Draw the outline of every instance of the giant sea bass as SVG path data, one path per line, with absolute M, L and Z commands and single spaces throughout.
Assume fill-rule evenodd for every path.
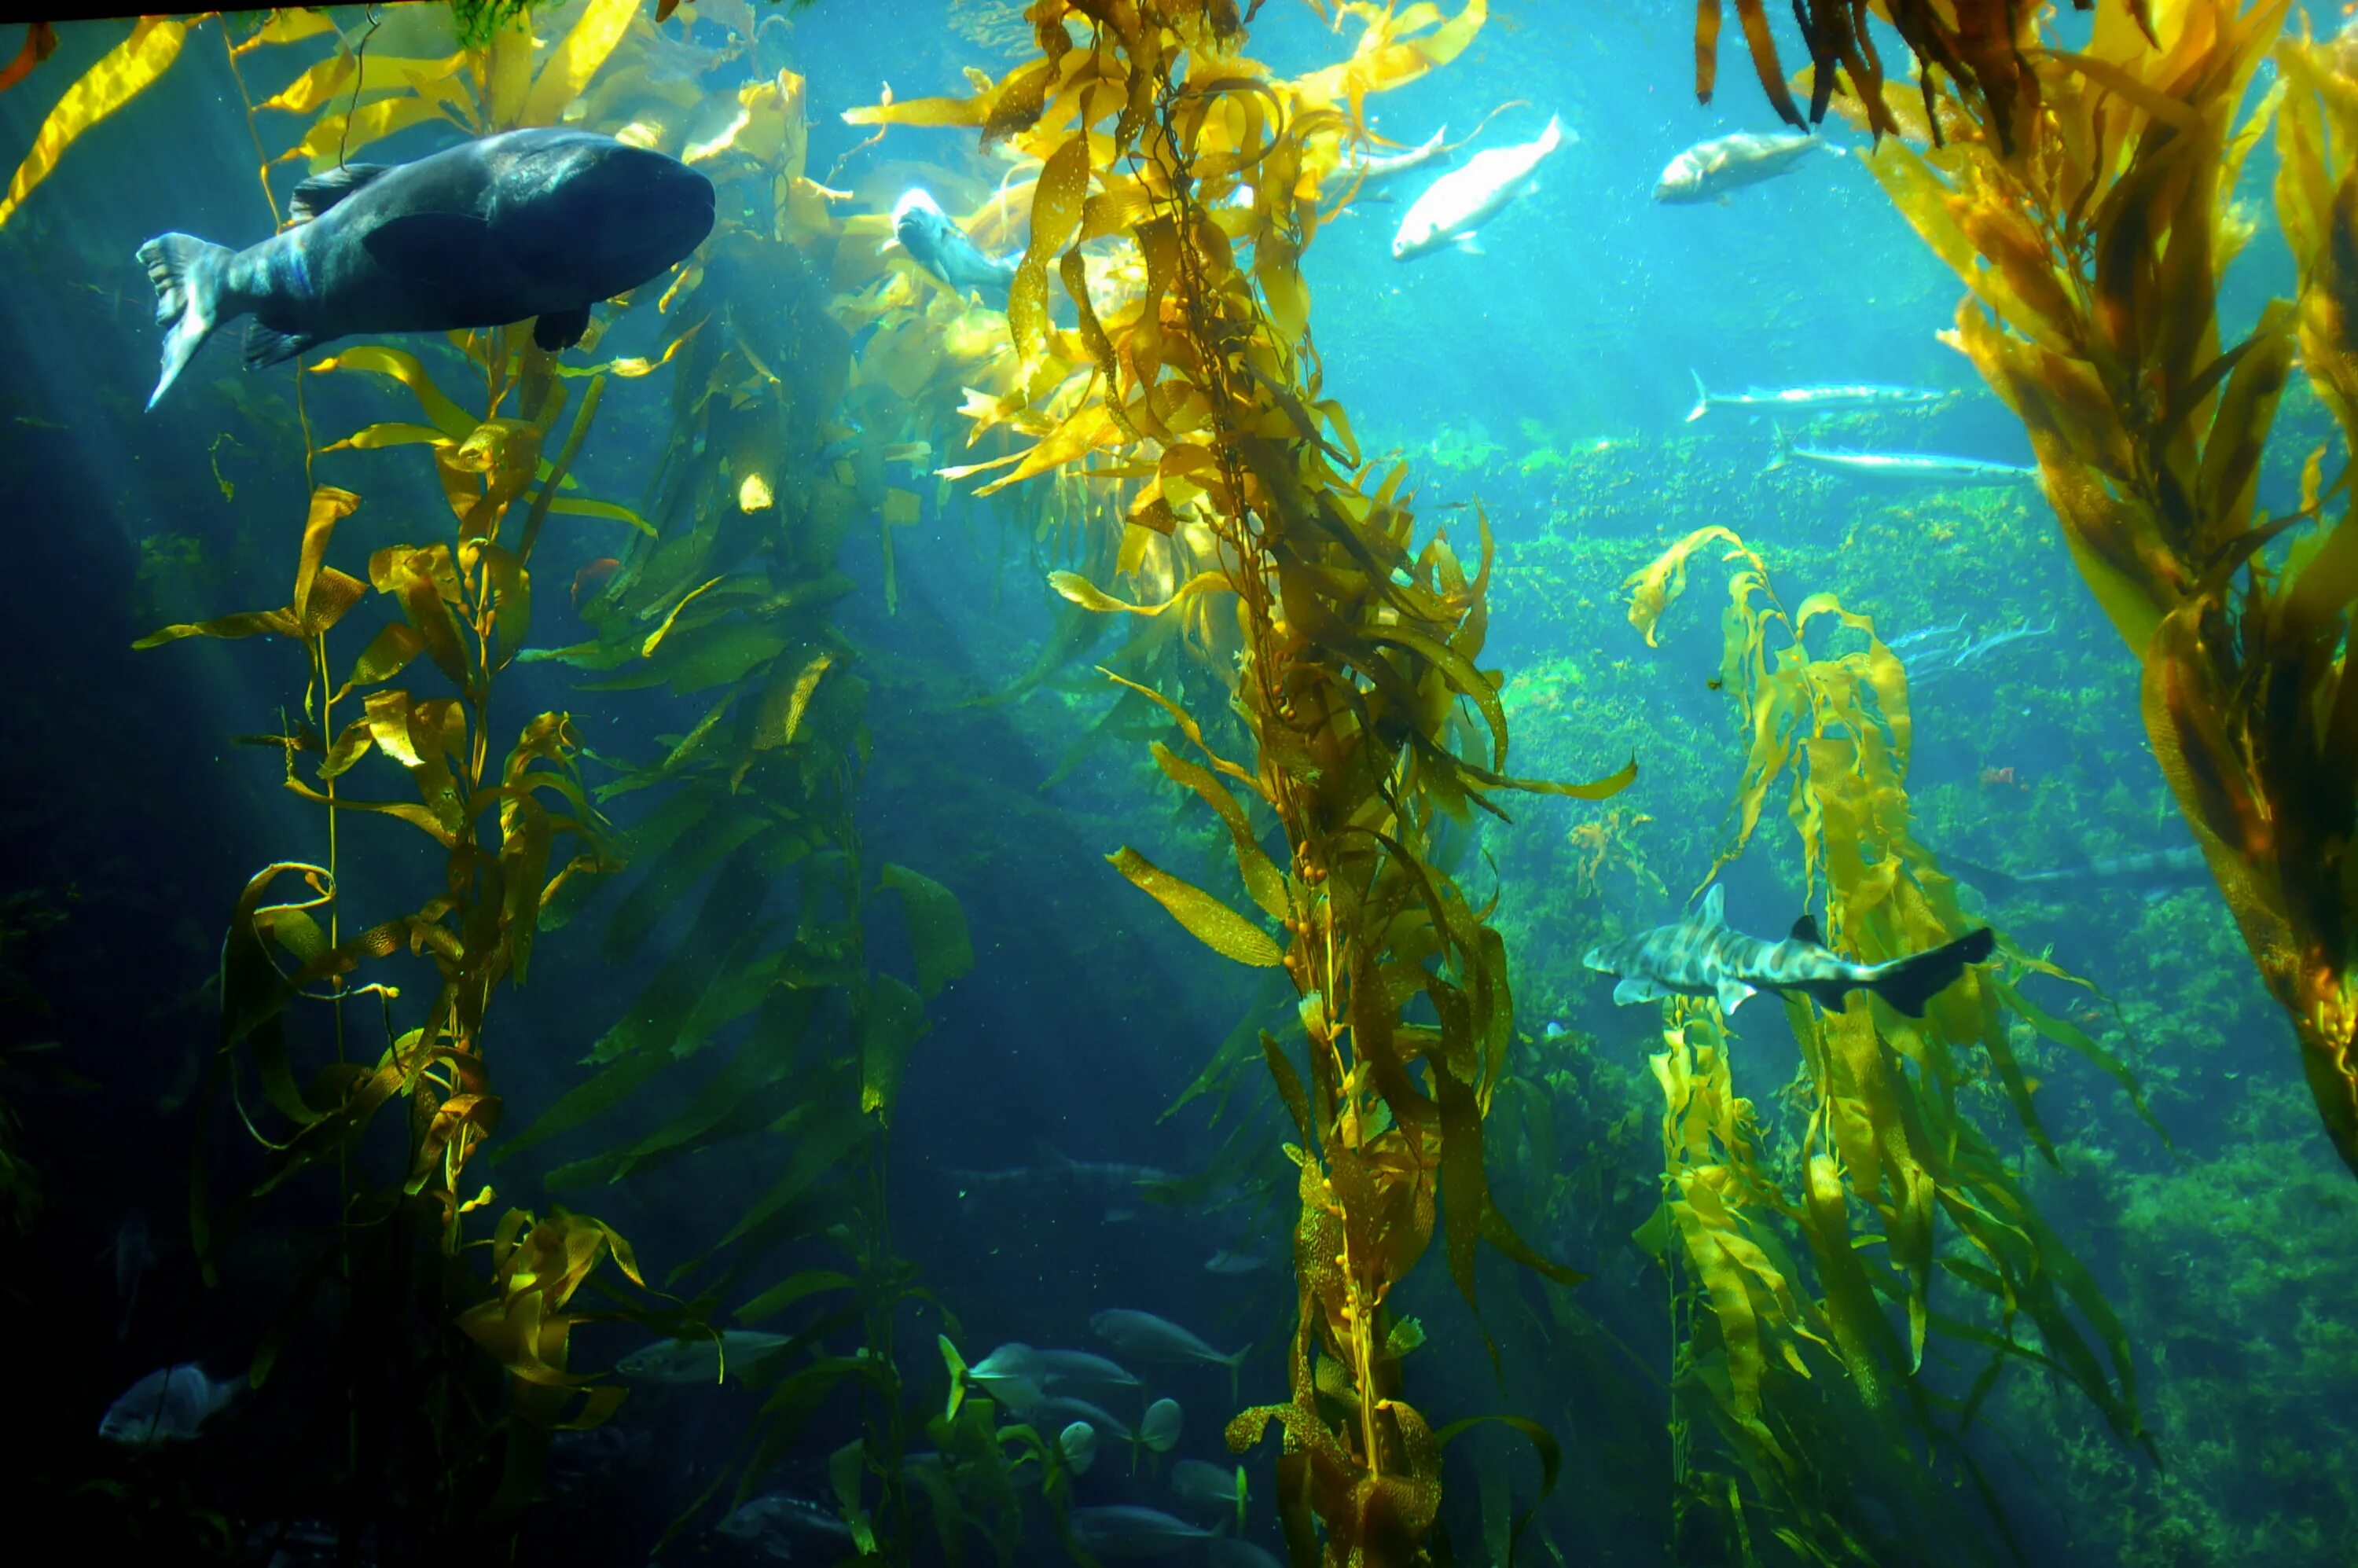
M 535 342 L 551 351 L 577 342 L 587 330 L 590 304 L 630 290 L 669 269 L 701 243 L 714 223 L 714 189 L 705 177 L 666 155 L 580 130 L 536 127 L 489 136 L 398 165 L 347 164 L 307 180 L 292 195 L 290 229 L 241 252 L 174 232 L 151 239 L 137 251 L 157 291 L 157 322 L 165 330 L 161 376 L 147 406 L 153 409 L 211 332 L 229 320 L 250 314 L 243 351 L 247 369 L 269 366 L 346 334 L 442 330 L 503 325 L 536 317 Z

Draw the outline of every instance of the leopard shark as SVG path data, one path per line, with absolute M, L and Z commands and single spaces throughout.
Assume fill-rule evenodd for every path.
M 1725 922 L 1723 887 L 1713 886 L 1694 916 L 1589 949 L 1583 961 L 1587 968 L 1621 977 L 1612 995 L 1617 1005 L 1634 1005 L 1674 994 L 1714 998 L 1727 1014 L 1761 991 L 1805 993 L 1829 1011 L 1842 1011 L 1851 990 L 1870 990 L 1907 1017 L 1921 1017 L 1931 998 L 1959 979 L 1966 966 L 1990 957 L 1996 941 L 1989 928 L 1979 928 L 1936 948 L 1879 964 L 1853 963 L 1825 946 L 1812 916 L 1803 914 L 1782 941 L 1771 942 L 1732 930 Z

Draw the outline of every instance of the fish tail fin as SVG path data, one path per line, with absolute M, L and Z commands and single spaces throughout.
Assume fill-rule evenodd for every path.
M 222 320 L 224 266 L 236 254 L 228 248 L 175 231 L 147 241 L 136 253 L 157 292 L 157 324 L 165 330 L 160 378 L 146 406 L 151 411 Z
M 1693 408 L 1686 417 L 1686 422 L 1692 423 L 1704 417 L 1709 410 L 1710 403 L 1709 395 L 1699 372 L 1691 367 L 1691 375 L 1695 385 L 1696 400 Z
M 1761 469 L 1763 473 L 1775 471 L 1786 466 L 1790 451 L 1790 444 L 1780 425 L 1772 421 L 1773 454 Z
M 1552 114 L 1550 121 L 1539 139 L 1539 151 L 1542 157 L 1555 150 L 1565 142 L 1567 135 L 1561 125 L 1560 115 Z M 1576 133 L 1571 135 L 1571 139 L 1577 142 Z
M 1238 1396 L 1241 1364 L 1249 1347 L 1246 1346 L 1228 1356 L 1220 1358 L 1228 1367 L 1231 1375 L 1231 1403 L 1235 1402 Z
M 1995 939 L 1990 928 L 1981 927 L 1942 946 L 1884 965 L 1868 985 L 1894 1009 L 1911 1018 L 1921 1018 L 1931 999 L 1955 981 L 1969 964 L 1984 961 L 1994 952 Z

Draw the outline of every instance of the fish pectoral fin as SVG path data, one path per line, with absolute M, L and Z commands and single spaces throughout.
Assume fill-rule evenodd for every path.
M 1452 243 L 1463 254 L 1473 255 L 1482 255 L 1487 254 L 1479 242 L 1478 235 L 1473 232 L 1457 235 Z
M 1613 1000 L 1617 1005 L 1631 1005 L 1660 1000 L 1671 993 L 1652 980 L 1642 977 L 1628 977 L 1617 982 L 1613 994 Z
M 307 351 L 320 341 L 316 335 L 300 332 L 287 332 L 270 328 L 258 319 L 252 319 L 246 325 L 243 345 L 243 360 L 247 370 L 259 369 L 288 360 Z
M 590 323 L 590 307 L 586 303 L 579 307 L 558 312 L 545 312 L 536 319 L 534 330 L 534 342 L 542 350 L 553 352 L 578 343 L 587 331 Z
M 461 213 L 427 212 L 409 214 L 376 227 L 362 241 L 369 254 L 394 275 L 406 280 L 477 280 L 492 261 L 492 228 L 483 220 Z
M 1747 1000 L 1758 993 L 1753 986 L 1731 977 L 1723 977 L 1716 984 L 1717 998 L 1723 1013 L 1731 1015 Z
M 295 189 L 290 200 L 289 226 L 312 222 L 394 166 L 362 163 L 344 165 L 305 180 Z

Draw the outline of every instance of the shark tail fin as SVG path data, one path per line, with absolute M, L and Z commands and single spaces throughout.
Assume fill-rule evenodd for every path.
M 224 267 L 236 253 L 185 233 L 166 232 L 142 244 L 135 254 L 147 272 L 157 294 L 157 321 L 165 330 L 160 378 L 146 406 L 151 411 L 222 320 Z
M 1990 928 L 1983 927 L 1934 949 L 1885 965 L 1867 985 L 1895 1009 L 1909 1018 L 1921 1018 L 1931 999 L 1959 979 L 1967 965 L 1983 961 L 1994 952 L 1995 939 Z
M 1710 399 L 1705 384 L 1697 371 L 1691 368 L 1691 375 L 1694 383 L 1696 400 L 1692 410 L 1686 416 L 1686 422 L 1692 423 L 1704 417 L 1709 412 Z

